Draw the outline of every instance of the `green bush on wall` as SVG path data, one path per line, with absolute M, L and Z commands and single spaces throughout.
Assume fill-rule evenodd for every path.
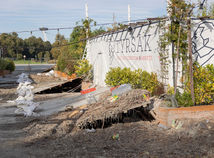
M 142 71 L 142 69 L 140 69 L 133 71 L 132 72 L 130 68 L 126 68 L 122 69 L 119 67 L 115 68 L 111 68 L 109 72 L 107 73 L 105 83 L 110 86 L 115 86 L 128 83 L 132 85 L 133 88 L 145 89 L 149 91 L 152 95 L 156 95 L 163 92 L 163 88 L 162 84 L 158 81 L 157 76 L 157 74 L 151 73 L 151 74 L 145 71 Z

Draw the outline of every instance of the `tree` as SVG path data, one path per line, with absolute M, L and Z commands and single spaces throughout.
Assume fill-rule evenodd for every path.
M 44 55 L 44 59 L 47 63 L 50 59 L 50 54 L 47 50 Z
M 23 40 L 20 38 L 19 38 L 17 33 L 14 32 L 10 34 L 4 33 L 0 35 L 0 45 L 3 49 L 4 47 L 4 53 L 5 57 L 13 58 L 17 58 L 18 53 L 22 52 L 23 50 Z
M 182 75 L 187 76 L 186 78 L 188 78 L 187 74 L 188 70 L 188 66 L 190 68 L 188 65 L 188 49 L 187 37 L 188 27 L 182 27 L 185 25 L 187 26 L 187 19 L 192 9 L 192 4 L 188 4 L 185 0 L 170 0 L 169 6 L 166 11 L 168 11 L 170 16 L 171 22 L 172 23 L 167 26 L 167 29 L 163 35 L 160 39 L 160 46 L 161 50 L 163 53 L 168 50 L 165 48 L 171 44 L 173 45 L 177 53 L 172 52 L 173 75 L 174 87 L 174 92 L 176 93 L 177 88 L 178 72 L 178 63 L 179 59 L 182 63 Z M 177 64 L 177 70 L 175 67 L 175 60 Z M 165 56 L 164 55 L 160 55 L 163 56 Z M 191 68 L 192 70 L 192 65 Z
M 39 61 L 42 62 L 43 52 L 39 52 L 37 56 L 38 56 Z
M 53 55 L 53 58 L 57 60 L 60 54 L 66 51 L 68 51 L 68 42 L 63 35 L 59 34 L 57 34 L 55 40 L 55 41 L 52 45 L 52 47 L 51 52 L 50 50 L 52 57 Z

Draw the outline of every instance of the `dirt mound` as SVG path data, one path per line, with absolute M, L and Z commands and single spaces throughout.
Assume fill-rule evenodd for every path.
M 149 105 L 151 105 L 153 101 L 153 99 L 149 99 L 149 92 L 145 90 L 136 89 L 128 92 L 118 97 L 118 99 L 112 102 L 111 100 L 111 96 L 107 95 L 105 97 L 101 97 L 101 99 L 99 102 L 92 104 L 88 106 L 88 109 L 77 122 L 77 126 L 81 128 L 88 128 L 90 126 L 96 127 L 101 125 L 104 126 L 105 122 L 113 121 L 114 124 L 115 120 L 117 122 L 123 121 L 124 117 L 125 116 L 132 115 L 136 115 L 133 113 L 137 113 L 141 115 L 143 111 L 149 110 Z M 142 116 L 142 120 L 143 118 L 145 116 Z

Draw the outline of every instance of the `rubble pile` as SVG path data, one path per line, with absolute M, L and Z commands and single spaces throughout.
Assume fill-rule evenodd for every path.
M 106 94 L 111 94 L 106 92 L 105 96 L 101 97 L 101 100 L 96 103 L 89 105 L 87 110 L 85 112 L 77 121 L 76 125 L 81 128 L 102 128 L 107 127 L 112 124 L 122 122 L 126 122 L 127 118 L 132 119 L 136 119 L 133 121 L 142 120 L 152 120 L 153 118 L 149 111 L 153 108 L 154 98 L 149 98 L 149 92 L 145 90 L 138 89 L 134 89 L 127 92 L 115 97 L 115 96 L 108 95 L 108 97 Z

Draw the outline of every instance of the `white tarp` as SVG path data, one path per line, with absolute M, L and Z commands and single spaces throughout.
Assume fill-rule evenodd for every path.
M 96 85 L 105 86 L 105 82 L 104 82 L 106 74 L 111 67 L 122 67 L 120 68 L 128 67 L 134 70 L 140 68 L 149 72 L 156 72 L 158 75 L 160 71 L 160 66 L 158 49 L 159 31 L 159 22 L 154 24 L 137 27 L 132 30 L 128 31 L 125 30 L 102 36 L 89 40 L 87 44 L 87 58 L 93 66 L 94 70 L 94 82 Z
M 158 22 L 149 25 L 139 26 L 131 30 L 125 30 L 117 32 L 106 34 L 87 41 L 87 58 L 93 66 L 94 76 L 94 84 L 101 86 L 105 86 L 105 78 L 106 74 L 110 69 L 112 67 L 122 67 L 120 68 L 128 67 L 134 70 L 140 68 L 149 72 L 156 72 L 159 78 L 161 75 L 161 68 L 159 50 L 159 37 L 161 33 Z M 214 20 L 209 20 L 203 21 L 199 20 L 195 20 L 192 22 L 196 25 L 192 28 L 193 51 L 194 59 L 198 61 L 200 65 L 214 64 Z M 164 84 L 169 84 L 173 87 L 172 66 L 172 61 L 170 62 L 168 73 L 168 81 Z M 169 45 L 169 60 L 171 60 L 171 48 Z M 166 23 L 167 26 L 170 23 Z M 179 71 L 181 68 L 179 65 Z
M 202 20 L 204 21 L 198 20 L 194 20 L 193 22 L 194 26 L 192 30 L 193 38 L 192 36 L 193 46 L 193 55 L 196 61 L 197 61 L 201 64 L 200 65 L 214 64 L 214 19 L 210 20 Z

